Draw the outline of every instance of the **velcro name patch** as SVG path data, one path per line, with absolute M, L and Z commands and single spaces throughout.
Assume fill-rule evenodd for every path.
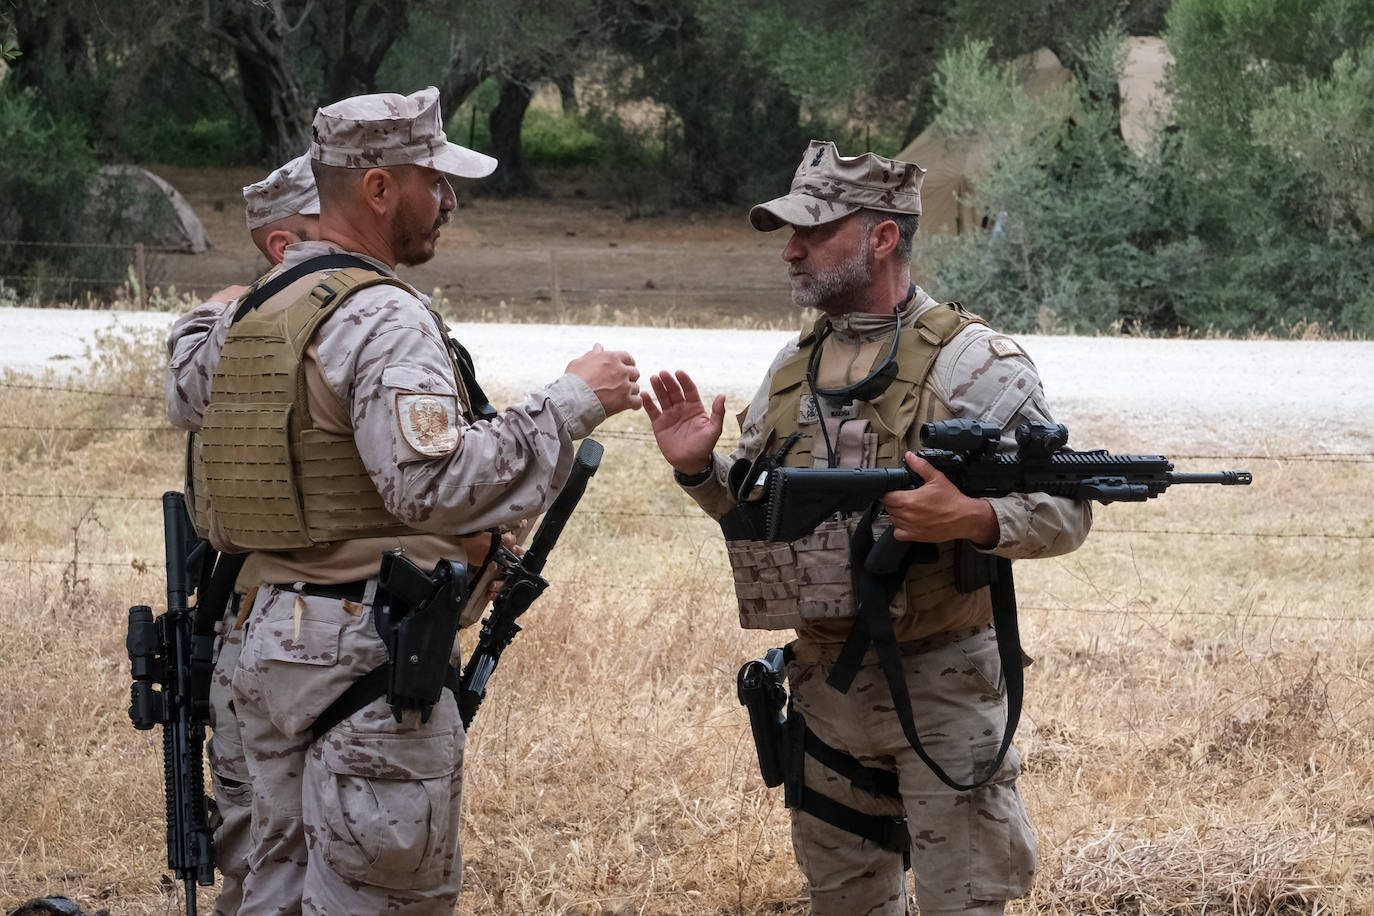
M 1024 352 L 1016 341 L 1009 337 L 1001 336 L 991 338 L 988 343 L 991 352 L 998 358 L 1004 358 L 1012 356 L 1025 356 Z

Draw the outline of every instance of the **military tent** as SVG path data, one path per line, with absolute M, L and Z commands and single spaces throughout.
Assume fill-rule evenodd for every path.
M 130 165 L 108 165 L 101 168 L 93 183 L 88 221 L 93 234 L 108 242 L 125 243 L 141 242 L 150 246 L 188 253 L 202 253 L 210 247 L 209 235 L 186 199 L 166 181 L 145 169 Z

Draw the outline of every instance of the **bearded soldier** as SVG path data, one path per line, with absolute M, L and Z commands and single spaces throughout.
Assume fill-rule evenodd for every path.
M 885 496 L 886 518 L 836 517 L 789 545 L 732 538 L 728 543 L 743 627 L 797 630 L 786 654 L 794 740 L 788 795 L 794 848 L 817 915 L 907 913 L 904 859 L 909 857 L 921 916 L 991 916 L 1031 887 L 1035 841 L 1016 784 L 1020 760 L 1014 747 L 1002 749 L 1007 713 L 994 619 L 990 557 L 1023 559 L 1063 554 L 1079 546 L 1091 525 L 1088 504 L 1034 493 L 974 500 L 916 455 L 921 423 L 965 417 L 1002 428 L 1002 448 L 1014 445 L 1013 430 L 1029 421 L 1049 422 L 1049 410 L 1034 365 L 1019 345 L 955 303 L 939 303 L 910 281 L 910 252 L 919 217 L 922 168 L 871 154 L 841 158 L 832 142 L 811 142 L 787 195 L 753 207 L 750 220 L 757 230 L 791 229 L 784 252 L 795 304 L 822 312 L 814 327 L 777 355 L 741 420 L 740 446 L 729 458 L 713 453 L 723 428 L 724 396 L 705 407 L 689 374 L 661 372 L 650 379 L 657 399 L 644 398 L 658 445 L 680 484 L 712 518 L 726 519 L 766 467 L 912 467 L 925 485 Z M 893 531 L 898 540 L 938 545 L 938 554 L 908 566 L 877 611 L 890 620 L 900 652 L 890 655 L 924 747 L 920 753 L 899 723 L 882 660 L 855 621 L 865 603 L 862 574 L 849 566 L 859 525 Z
M 213 337 L 184 373 L 209 372 L 209 398 L 184 409 L 183 420 L 202 439 L 192 504 L 197 530 L 222 551 L 249 554 L 238 582 L 254 586 L 244 598 L 242 650 L 230 680 L 252 791 L 252 839 L 240 913 L 452 913 L 461 881 L 458 829 L 464 733 L 448 680 L 434 704 L 415 704 L 390 686 L 407 663 L 428 670 L 457 661 L 457 641 L 417 647 L 413 656 L 391 659 L 387 651 L 410 607 L 378 577 L 384 569 L 430 570 L 443 608 L 464 577 L 458 564 L 474 555 L 462 534 L 497 532 L 543 511 L 568 478 L 575 442 L 612 414 L 639 407 L 638 372 L 629 354 L 596 348 L 569 363 L 565 374 L 506 411 L 493 411 L 477 385 L 467 353 L 452 340 L 427 298 L 396 277 L 395 266 L 427 262 L 456 203 L 449 177 L 481 178 L 494 171 L 496 160 L 447 141 L 434 87 L 410 95 L 380 94 L 350 98 L 316 112 L 310 158 L 320 198 L 319 239 L 286 246 L 282 265 L 235 302 L 222 343 Z

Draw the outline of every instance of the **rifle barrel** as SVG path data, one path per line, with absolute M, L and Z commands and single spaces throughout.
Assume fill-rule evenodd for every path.
M 1168 474 L 1168 480 L 1170 484 L 1216 484 L 1228 486 L 1241 485 L 1250 485 L 1252 481 L 1252 474 L 1247 471 L 1222 471 L 1209 473 L 1188 473 L 1172 472 Z

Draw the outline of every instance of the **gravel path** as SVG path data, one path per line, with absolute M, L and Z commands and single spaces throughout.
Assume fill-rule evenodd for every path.
M 1104 445 L 1118 451 L 1164 452 L 1208 447 L 1220 454 L 1374 453 L 1374 342 L 1199 341 L 1033 336 L 1019 338 L 1038 365 L 1057 418 L 1074 430 L 1073 445 Z M 536 388 L 559 374 L 567 362 L 594 344 L 631 351 L 642 370 L 687 369 L 705 394 L 727 393 L 730 413 L 742 409 L 764 369 L 792 332 L 537 325 L 457 324 L 453 330 L 475 355 L 479 376 L 508 397 Z M 81 364 L 85 347 L 95 330 L 117 326 L 165 329 L 173 318 L 168 314 L 0 308 L 0 368 L 36 373 L 50 368 L 61 373 Z

